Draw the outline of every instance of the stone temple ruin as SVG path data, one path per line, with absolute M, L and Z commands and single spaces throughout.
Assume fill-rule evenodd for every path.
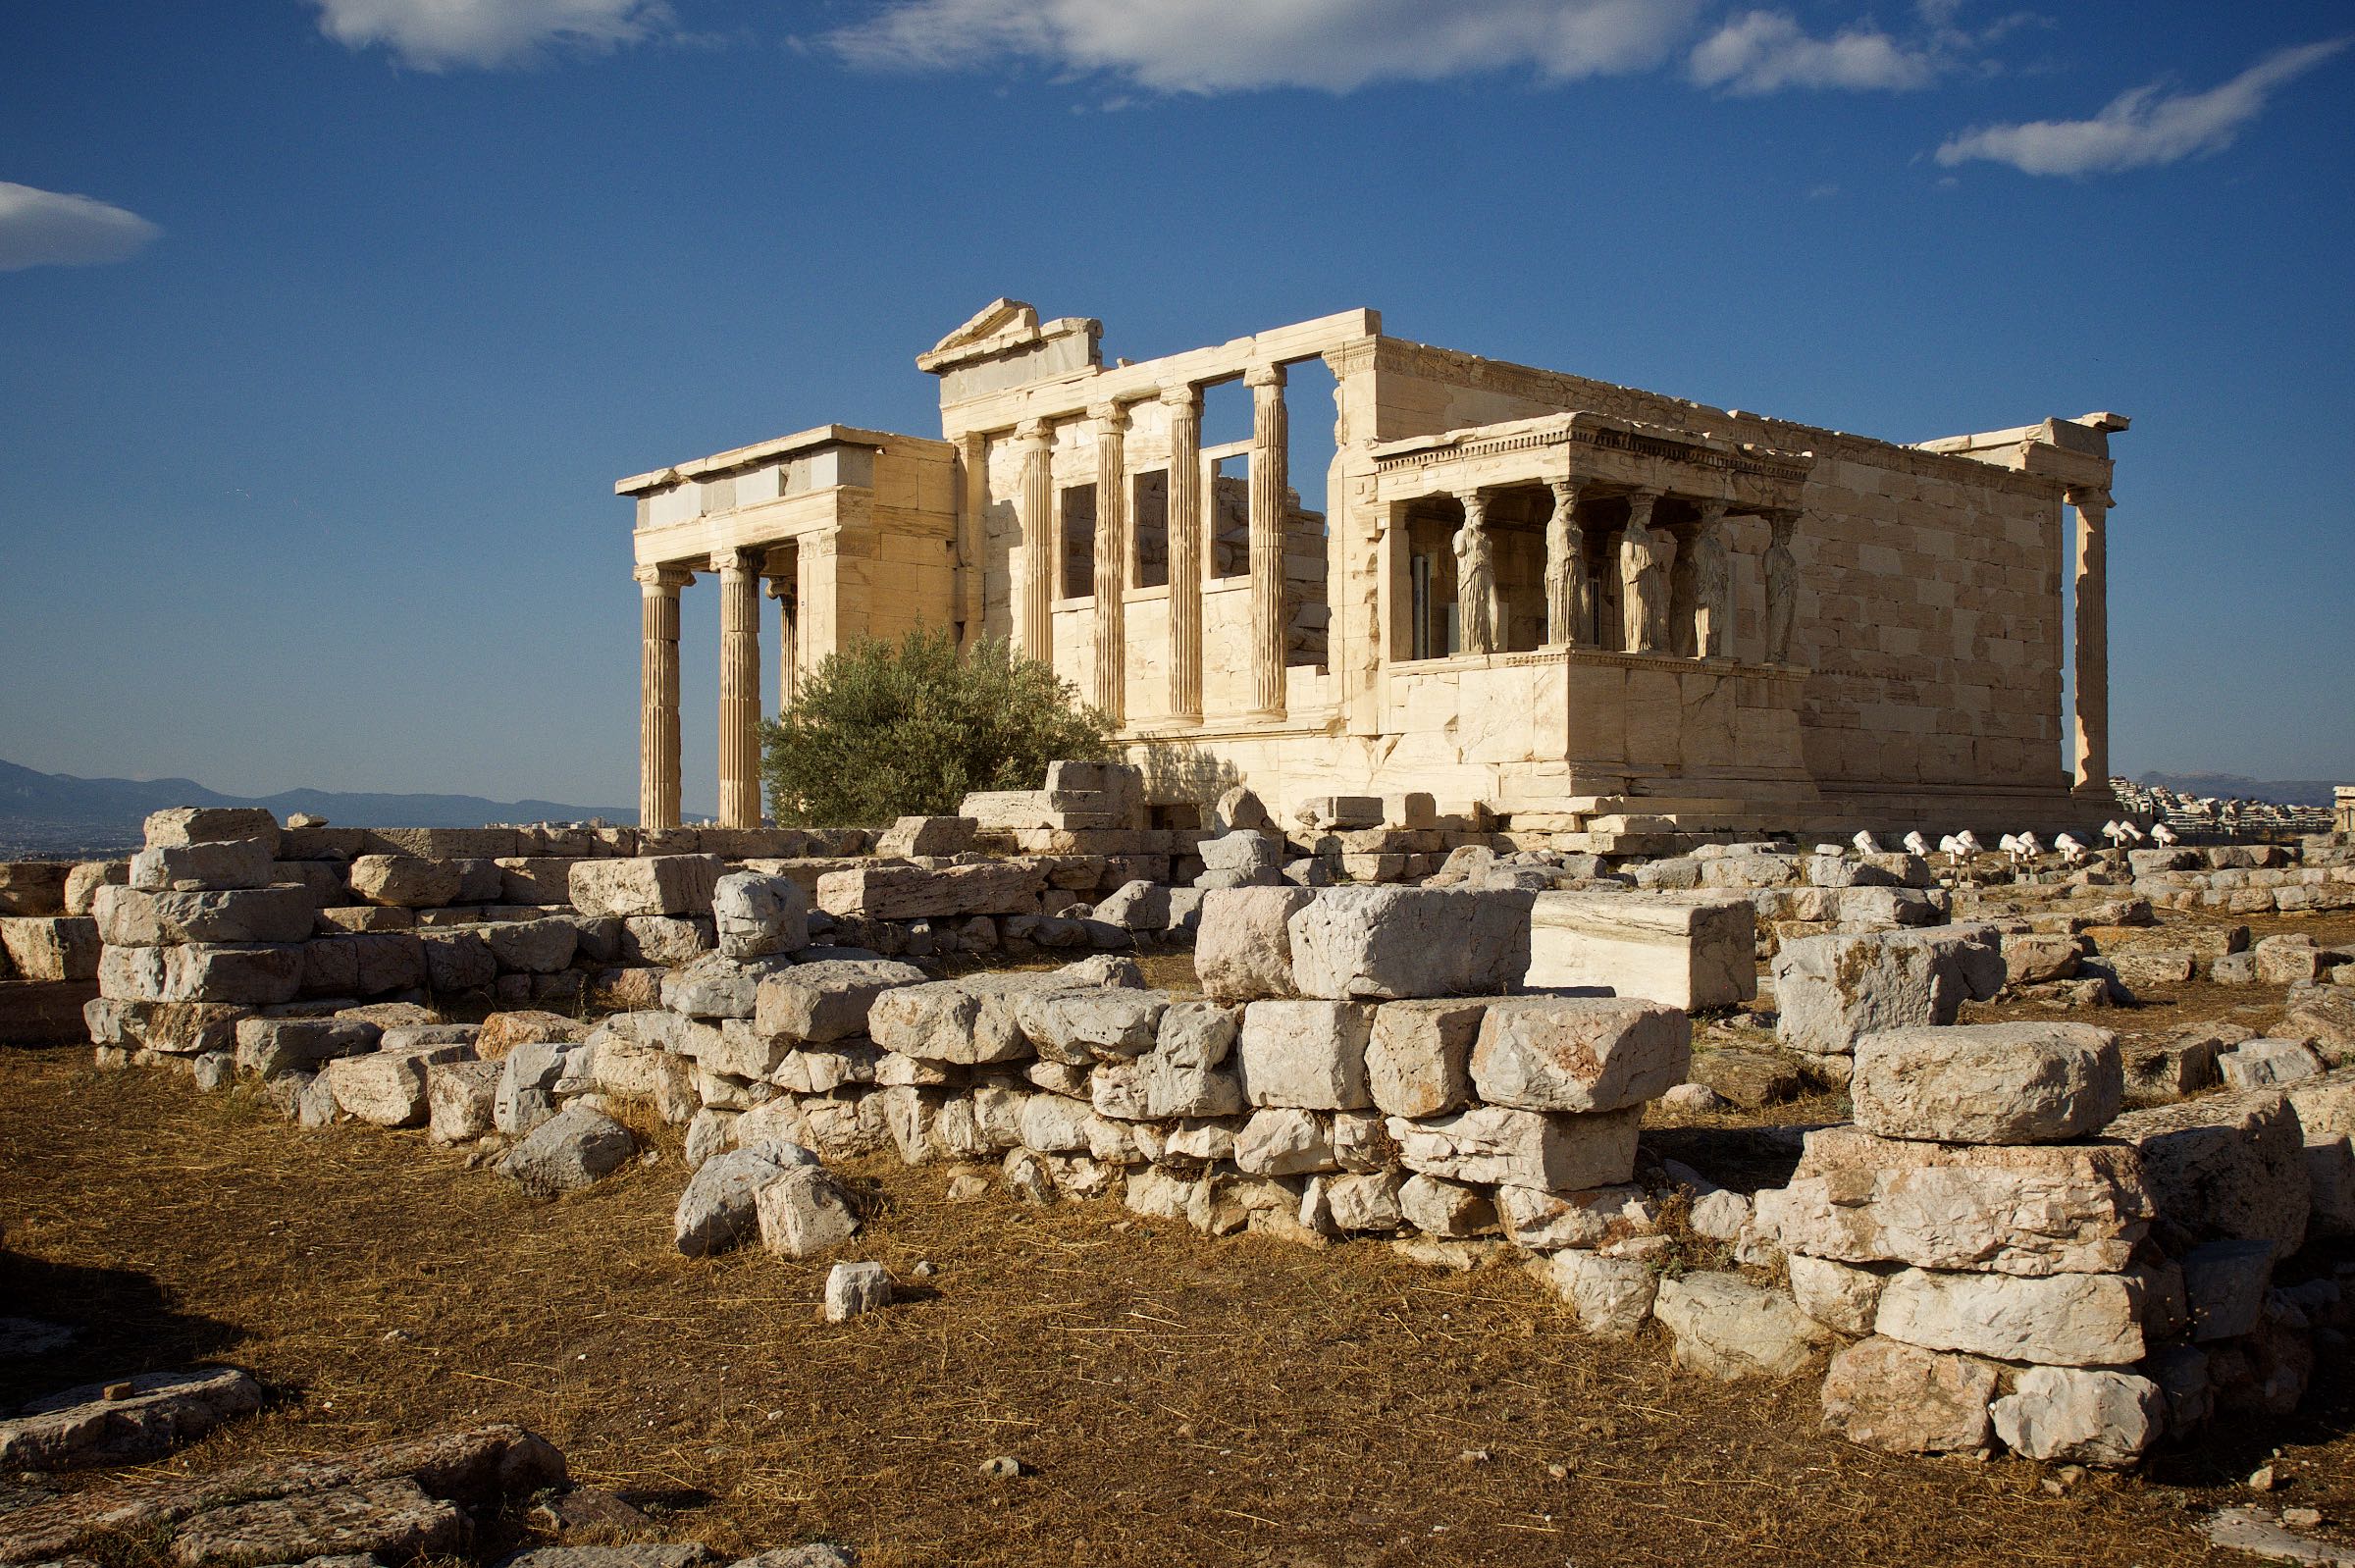
M 678 594 L 704 571 L 720 578 L 719 824 L 759 825 L 757 726 L 762 707 L 761 585 L 779 601 L 779 700 L 834 649 L 922 625 L 998 638 L 1055 666 L 1115 722 L 1159 804 L 1179 804 L 1202 775 L 1246 784 L 1282 815 L 1316 796 L 1431 793 L 1447 810 L 1491 810 L 1513 826 L 1584 834 L 1579 850 L 1639 849 L 1671 833 L 1847 833 L 1858 827 L 2083 828 L 2117 810 L 2108 784 L 2105 553 L 2114 413 L 1900 445 L 1387 337 L 1375 311 L 1348 311 L 1153 360 L 1104 364 L 1096 320 L 1040 321 L 1030 305 L 999 299 L 916 360 L 941 383 L 940 439 L 829 425 L 627 478 L 643 609 L 642 822 L 680 821 Z M 1325 476 L 1328 515 L 1303 509 L 1291 467 L 1287 366 L 1331 372 L 1335 454 Z M 1206 444 L 1205 398 L 1247 387 L 1249 436 Z

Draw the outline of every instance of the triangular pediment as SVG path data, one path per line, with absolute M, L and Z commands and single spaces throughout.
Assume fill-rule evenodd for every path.
M 937 355 L 957 348 L 980 343 L 1011 333 L 1035 333 L 1039 323 L 1035 308 L 1026 302 L 1000 296 L 942 339 L 930 352 Z

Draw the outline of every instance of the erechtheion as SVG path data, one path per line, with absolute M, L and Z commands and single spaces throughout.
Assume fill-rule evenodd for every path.
M 1481 806 L 1530 826 L 1590 833 L 1597 850 L 1664 833 L 1824 831 L 1854 825 L 2077 826 L 2116 810 L 2108 783 L 2104 530 L 2119 416 L 2102 413 L 1903 446 L 1387 337 L 1376 312 L 1358 309 L 1163 358 L 1104 364 L 1098 324 L 998 300 L 916 360 L 941 382 L 942 439 L 827 425 L 619 481 L 636 502 L 635 572 L 643 590 L 642 821 L 679 821 L 678 593 L 705 571 L 721 587 L 720 823 L 758 825 L 761 588 L 780 601 L 780 700 L 833 649 L 927 623 L 1048 659 L 1114 720 L 1151 776 L 1240 778 L 1280 810 L 1313 795 L 1428 792 L 1451 810 Z M 1322 360 L 1336 390 L 1328 517 L 1301 507 L 1287 464 L 1286 367 Z M 1205 444 L 1204 392 L 1238 380 L 1250 391 L 1249 439 Z

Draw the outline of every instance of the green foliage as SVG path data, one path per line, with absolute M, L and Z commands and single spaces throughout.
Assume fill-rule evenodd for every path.
M 1107 721 L 1043 662 L 1013 656 L 1005 641 L 987 638 L 961 659 L 951 633 L 917 629 L 897 645 L 868 639 L 831 655 L 804 682 L 793 707 L 762 727 L 762 771 L 771 812 L 782 826 L 880 825 L 901 814 L 953 814 L 968 791 L 1037 789 L 1051 759 L 1101 759 L 1113 756 Z

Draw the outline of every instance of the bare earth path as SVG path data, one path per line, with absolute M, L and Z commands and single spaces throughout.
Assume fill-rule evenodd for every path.
M 305 1132 L 244 1098 L 203 1095 L 166 1071 L 96 1072 L 81 1050 L 0 1050 L 0 1313 L 86 1324 L 80 1342 L 37 1361 L 0 1359 L 0 1408 L 77 1382 L 215 1358 L 250 1367 L 275 1389 L 274 1410 L 204 1440 L 174 1464 L 325 1452 L 451 1424 L 512 1419 L 555 1440 L 580 1479 L 667 1506 L 665 1533 L 743 1550 L 826 1536 L 862 1547 L 870 1565 L 956 1563 L 1547 1564 L 2248 1562 L 2205 1547 L 2190 1526 L 2272 1450 L 2220 1433 L 2200 1458 L 2162 1461 L 2159 1481 L 2090 1476 L 2052 1495 L 2034 1466 L 1889 1460 L 1816 1434 L 1814 1385 L 1718 1386 L 1670 1373 L 1662 1342 L 1597 1346 L 1515 1271 L 1433 1275 L 1367 1243 L 1321 1253 L 1247 1236 L 1214 1241 L 1097 1203 L 1033 1212 L 1001 1197 L 950 1205 L 943 1173 L 877 1162 L 860 1172 L 881 1211 L 844 1256 L 879 1258 L 905 1283 L 920 1259 L 936 1265 L 928 1296 L 839 1328 L 813 1320 L 825 1267 L 749 1252 L 698 1263 L 670 1250 L 668 1215 L 685 1178 L 675 1151 L 574 1199 L 542 1207 L 416 1135 L 346 1126 Z M 2278 1463 L 2295 1482 L 2277 1500 L 2355 1519 L 2343 1369 L 2330 1367 Z M 979 1462 L 1004 1452 L 1035 1469 L 1019 1483 L 984 1479 Z

